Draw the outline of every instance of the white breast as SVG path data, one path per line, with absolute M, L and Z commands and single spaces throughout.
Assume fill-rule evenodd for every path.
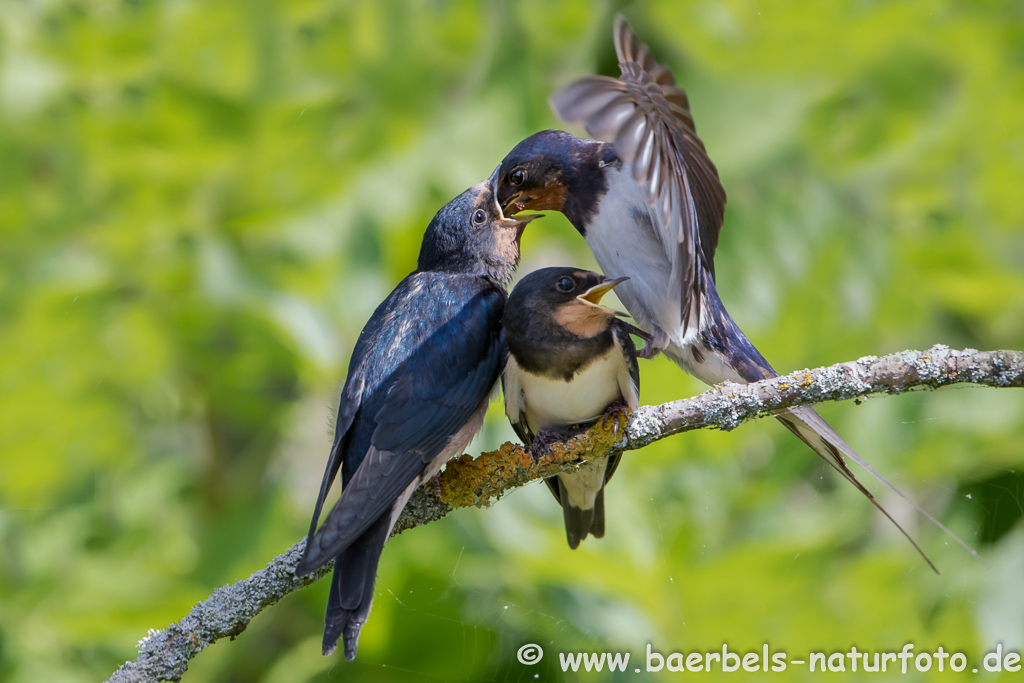
M 522 372 L 519 377 L 524 412 L 527 426 L 535 433 L 544 427 L 563 427 L 593 420 L 601 416 L 609 405 L 616 400 L 622 400 L 619 381 L 625 365 L 622 351 L 613 345 L 606 354 L 577 373 L 570 382 Z
M 663 330 L 674 343 L 682 344 L 681 292 L 672 287 L 672 264 L 659 236 L 660 231 L 655 224 L 650 230 L 637 220 L 638 214 L 648 214 L 655 220 L 639 185 L 633 180 L 631 166 L 625 163 L 620 171 L 609 169 L 609 190 L 602 200 L 598 212 L 587 229 L 587 243 L 605 275 L 612 277 L 628 276 L 630 280 L 617 287 L 616 294 L 642 328 L 649 330 L 654 326 Z

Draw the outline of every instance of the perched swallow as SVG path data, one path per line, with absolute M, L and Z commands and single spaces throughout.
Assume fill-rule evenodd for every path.
M 540 269 L 524 277 L 511 292 L 503 319 L 509 354 L 501 376 L 506 412 L 515 432 L 536 456 L 554 440 L 561 440 L 605 417 L 618 423 L 639 405 L 639 371 L 631 332 L 641 332 L 618 317 L 624 315 L 599 303 L 603 295 L 628 278 L 611 279 L 595 272 L 562 267 Z M 605 526 L 604 488 L 617 467 L 621 455 L 594 458 L 575 471 L 545 480 L 562 507 L 568 543 L 574 550 L 588 534 L 603 538 Z
M 639 326 L 654 338 L 638 355 L 647 359 L 662 351 L 677 364 L 709 386 L 727 381 L 747 383 L 778 376 L 727 313 L 716 289 L 713 260 L 724 215 L 726 196 L 715 167 L 696 133 L 686 93 L 677 87 L 669 69 L 654 60 L 647 46 L 638 41 L 622 15 L 617 16 L 613 35 L 622 77 L 589 76 L 576 81 L 551 98 L 552 109 L 565 123 L 581 123 L 597 140 L 579 139 L 563 131 L 545 130 L 522 141 L 506 156 L 496 173 L 498 204 L 511 214 L 525 209 L 561 211 L 585 239 L 602 270 L 609 276 L 630 278 L 615 291 Z M 848 468 L 843 455 L 858 463 L 903 497 L 907 498 L 875 472 L 812 408 L 795 406 L 777 418 L 859 490 L 903 533 L 931 565 L 915 542 L 880 505 Z
M 338 411 L 334 440 L 311 523 L 306 549 L 296 573 L 302 577 L 335 558 L 335 565 L 326 612 L 322 653 L 330 655 L 343 634 L 346 659 L 356 657 L 359 633 L 370 611 L 378 562 L 388 536 L 414 489 L 434 475 L 449 457 L 461 453 L 480 428 L 490 396 L 498 378 L 504 351 L 501 320 L 506 300 L 505 288 L 519 259 L 520 237 L 528 220 L 504 219 L 493 194 L 491 180 L 468 189 L 441 209 L 431 221 L 424 236 L 416 270 L 404 279 L 375 311 L 356 341 Z M 316 527 L 326 496 L 340 468 L 342 493 L 318 531 Z

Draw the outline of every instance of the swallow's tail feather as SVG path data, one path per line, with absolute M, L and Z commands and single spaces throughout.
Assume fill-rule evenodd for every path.
M 596 496 L 595 501 L 593 517 L 590 528 L 590 534 L 596 538 L 603 538 L 605 534 L 605 518 L 604 489 L 602 488 Z
M 371 609 L 378 563 L 390 529 L 390 515 L 383 515 L 349 546 L 337 556 L 326 610 L 323 644 L 323 652 L 325 656 L 332 654 L 336 648 L 338 639 L 344 637 L 344 653 L 347 660 L 352 661 L 356 657 L 360 632 L 367 619 Z
M 749 383 L 779 376 L 774 369 L 746 337 L 729 315 L 720 299 L 711 274 L 705 268 L 702 279 L 702 304 L 700 308 L 699 332 L 691 343 L 684 345 L 672 344 L 664 351 L 675 362 L 705 383 L 716 384 L 726 381 Z M 858 464 L 881 483 L 912 505 L 916 510 L 954 540 L 976 559 L 981 559 L 972 548 L 876 471 L 834 431 L 816 411 L 806 406 L 796 406 L 776 416 L 780 421 L 871 501 L 873 505 L 895 525 L 934 570 L 935 566 L 919 546 L 861 483 L 846 464 L 846 457 Z
M 893 523 L 938 574 L 937 569 L 925 553 L 910 536 L 877 501 L 874 497 L 856 478 L 845 463 L 844 457 L 852 460 L 874 477 L 881 483 L 909 503 L 922 515 L 951 538 L 976 559 L 982 561 L 976 551 L 899 489 L 883 477 L 835 432 L 816 411 L 806 406 L 798 406 L 789 409 L 787 413 L 777 416 L 781 422 L 838 471 L 869 499 L 875 507 Z
M 844 456 L 851 458 L 881 482 L 909 502 L 920 512 L 971 552 L 975 552 L 971 549 L 913 501 L 871 468 L 827 423 L 815 410 L 806 406 L 796 406 L 776 417 L 783 424 L 856 488 L 887 518 L 895 525 L 933 570 L 938 573 L 937 568 L 912 537 L 889 513 L 862 484 L 846 464 Z M 779 376 L 776 372 L 744 335 L 722 306 L 715 292 L 714 301 L 718 306 L 708 306 L 716 315 L 716 324 L 705 338 L 711 340 L 710 351 L 746 383 Z M 735 381 L 735 377 L 724 377 L 728 379 Z
M 615 471 L 621 458 L 621 454 L 605 458 L 599 458 L 582 464 L 577 471 L 564 473 L 546 479 L 547 484 L 563 509 L 563 516 L 567 539 L 570 548 L 574 549 L 589 535 L 602 539 L 605 533 L 605 487 Z
M 820 416 L 817 412 L 805 405 L 790 409 L 787 413 L 777 416 L 778 420 L 797 436 L 860 491 L 905 537 L 934 571 L 939 573 L 935 565 L 923 550 L 910 535 L 888 512 L 876 499 L 872 493 L 863 486 L 846 464 L 843 456 L 851 454 L 859 464 L 866 464 L 863 460 Z M 904 494 L 869 467 L 868 470 L 881 482 L 912 503 L 915 508 L 934 522 L 941 528 L 945 528 Z
M 573 503 L 560 477 L 558 477 L 559 499 L 563 509 L 563 516 L 567 540 L 570 548 L 575 549 L 579 546 L 580 542 L 590 535 L 597 537 L 604 537 L 604 493 L 603 488 L 596 494 L 593 506 L 588 508 L 579 507 Z

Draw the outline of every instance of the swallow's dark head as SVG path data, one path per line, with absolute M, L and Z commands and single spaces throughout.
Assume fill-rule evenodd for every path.
M 504 159 L 496 172 L 496 197 L 502 208 L 512 214 L 525 210 L 563 210 L 566 200 L 568 179 L 577 139 L 563 131 L 547 130 L 535 134 L 520 142 Z
M 495 200 L 492 178 L 473 186 L 445 205 L 432 219 L 425 233 L 418 261 L 418 270 L 485 275 L 497 283 L 504 284 L 510 280 L 520 256 L 520 239 L 526 225 L 540 215 L 532 215 L 519 218 L 506 218 Z
M 511 294 L 505 311 L 505 325 L 527 335 L 531 334 L 528 328 L 532 328 L 542 334 L 544 329 L 560 328 L 570 335 L 585 338 L 593 337 L 606 331 L 615 317 L 627 315 L 599 303 L 604 295 L 627 278 L 610 278 L 595 272 L 568 267 L 550 267 L 531 272 L 518 283 Z
M 494 175 L 497 201 L 505 212 L 511 215 L 524 210 L 554 210 L 562 212 L 582 231 L 588 222 L 590 214 L 595 211 L 600 196 L 607 191 L 608 184 L 602 169 L 608 164 L 618 162 L 610 145 L 591 140 L 582 140 L 563 131 L 545 130 L 524 139 L 503 160 Z

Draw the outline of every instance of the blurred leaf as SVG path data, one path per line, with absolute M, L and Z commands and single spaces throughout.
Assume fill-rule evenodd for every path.
M 249 574 L 304 533 L 329 444 L 328 423 L 354 340 L 373 309 L 415 263 L 423 229 L 439 206 L 489 173 L 520 138 L 558 124 L 545 103 L 553 89 L 586 72 L 616 70 L 609 24 L 623 3 L 317 0 L 200 3 L 163 0 L 52 1 L 0 3 L 0 547 L 0 679 L 17 682 L 101 680 L 126 659 L 148 628 L 164 628 L 217 586 Z M 683 650 L 817 651 L 946 647 L 979 658 L 999 640 L 1019 648 L 1022 399 L 998 390 L 963 389 L 823 407 L 822 412 L 871 463 L 979 549 L 992 566 L 978 566 L 937 532 L 885 497 L 944 572 L 933 577 L 896 532 L 772 419 L 726 433 L 688 433 L 626 457 L 608 492 L 608 536 L 569 551 L 557 506 L 541 485 L 518 492 L 485 511 L 464 511 L 388 543 L 374 607 L 355 664 L 318 656 L 326 585 L 311 587 L 270 608 L 233 642 L 220 643 L 191 662 L 185 681 L 372 680 L 561 680 L 556 651 Z M 987 348 L 1024 348 L 1024 132 L 1023 9 L 1007 2 L 790 2 L 652 0 L 623 6 L 638 32 L 689 92 L 698 127 L 731 198 L 716 262 L 719 288 L 733 316 L 780 372 L 939 343 Z M 594 266 L 592 257 L 564 217 L 552 216 L 529 227 L 520 274 L 545 265 Z M 641 366 L 644 402 L 664 402 L 702 389 L 662 357 Z M 513 437 L 496 401 L 472 452 Z M 527 641 L 541 643 L 549 653 L 535 669 L 517 663 L 514 652 Z

